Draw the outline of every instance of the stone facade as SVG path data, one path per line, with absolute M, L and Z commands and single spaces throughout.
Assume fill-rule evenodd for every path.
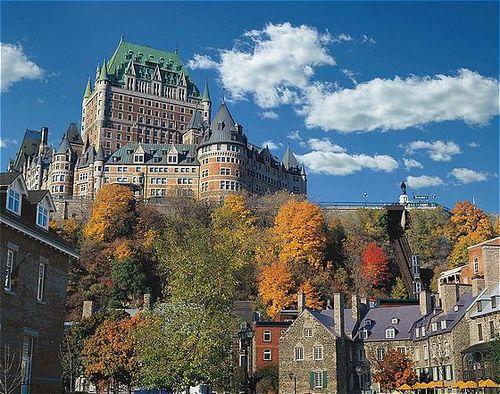
M 5 277 L 0 294 L 0 357 L 3 361 L 4 353 L 10 352 L 22 364 L 23 392 L 44 393 L 60 393 L 62 389 L 61 382 L 61 370 L 58 352 L 62 341 L 68 264 L 78 255 L 61 239 L 47 230 L 44 220 L 40 221 L 40 204 L 52 211 L 48 192 L 28 192 L 21 175 L 17 173 L 2 173 L 0 185 L 0 230 L 2 235 L 0 243 L 1 264 Z M 10 209 L 7 195 L 13 191 L 20 194 L 20 210 Z

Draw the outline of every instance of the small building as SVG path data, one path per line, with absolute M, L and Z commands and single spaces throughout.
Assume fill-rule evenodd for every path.
M 272 364 L 279 365 L 279 339 L 290 325 L 292 323 L 288 321 L 257 321 L 253 323 L 254 338 L 253 336 L 252 367 L 253 373 L 258 373 L 263 368 Z
M 0 359 L 9 358 L 14 361 L 14 367 L 9 373 L 10 384 L 21 385 L 20 389 L 24 393 L 60 393 L 62 389 L 61 380 L 61 369 L 58 351 L 62 343 L 68 266 L 78 255 L 67 243 L 49 229 L 50 214 L 54 211 L 54 204 L 48 190 L 34 190 L 29 192 L 21 172 L 0 173 L 0 263 L 4 274 L 2 288 L 0 292 Z M 16 368 L 20 364 L 20 371 Z

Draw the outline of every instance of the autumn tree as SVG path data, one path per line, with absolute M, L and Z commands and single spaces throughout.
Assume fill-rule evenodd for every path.
M 362 254 L 362 263 L 361 272 L 363 277 L 371 284 L 376 287 L 385 285 L 387 282 L 390 276 L 388 265 L 388 258 L 384 250 L 374 243 L 369 243 Z
M 293 303 L 294 297 L 295 284 L 293 280 L 289 263 L 277 260 L 271 263 L 263 264 L 261 265 L 259 275 L 259 294 L 266 308 L 266 312 L 270 317 L 274 317 L 279 311 L 285 307 L 289 306 Z
M 111 384 L 114 393 L 118 388 L 121 383 L 129 387 L 136 380 L 139 364 L 136 356 L 133 335 L 133 329 L 139 324 L 140 318 L 135 316 L 134 318 L 125 318 L 121 320 L 105 320 L 102 324 L 91 337 L 85 340 L 82 352 L 82 358 L 85 375 L 89 377 L 91 381 L 100 384 L 104 383 Z
M 97 192 L 93 206 L 90 218 L 84 228 L 83 233 L 87 239 L 97 243 L 109 241 L 117 237 L 125 235 L 130 233 L 135 213 L 135 208 L 136 202 L 132 190 L 125 186 L 117 184 L 106 184 Z
M 487 240 L 495 236 L 495 230 L 491 218 L 483 211 L 468 201 L 465 201 L 457 203 L 451 212 L 452 214 L 450 218 L 449 223 L 446 229 L 446 234 L 453 244 L 453 248 L 448 260 L 451 266 L 456 266 L 467 263 L 468 259 L 467 248 L 473 245 Z
M 413 369 L 413 365 L 409 357 L 395 349 L 389 349 L 381 360 L 371 356 L 375 369 L 373 376 L 374 381 L 380 384 L 382 390 L 391 392 L 404 384 L 407 384 L 411 386 L 417 381 L 417 375 Z
M 320 294 L 317 290 L 311 283 L 308 279 L 300 286 L 300 289 L 304 294 L 306 298 L 306 307 L 316 310 L 322 310 L 324 305 L 321 299 Z
M 400 299 L 407 299 L 408 297 L 408 293 L 405 285 L 401 277 L 397 277 L 394 285 L 391 291 L 391 298 Z

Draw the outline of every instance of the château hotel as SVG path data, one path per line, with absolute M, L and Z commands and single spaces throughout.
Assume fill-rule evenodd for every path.
M 203 199 L 219 199 L 228 193 L 242 191 L 257 194 L 271 193 L 283 189 L 292 193 L 305 194 L 307 181 L 304 167 L 299 165 L 292 151 L 288 147 L 282 160 L 272 155 L 267 147 L 261 148 L 249 143 L 242 126 L 235 121 L 226 104 L 222 102 L 212 119 L 212 104 L 207 82 L 202 95 L 190 76 L 176 52 L 168 52 L 126 42 L 122 38 L 112 57 L 97 67 L 94 84 L 89 78 L 82 101 L 81 136 L 76 124 L 70 125 L 56 150 L 47 145 L 47 128 L 37 131 L 27 130 L 17 156 L 10 166 L 12 170 L 23 172 L 30 187 L 34 189 L 47 188 L 55 198 L 92 198 L 104 183 L 119 183 L 128 185 L 145 198 L 163 196 L 171 194 L 191 196 Z

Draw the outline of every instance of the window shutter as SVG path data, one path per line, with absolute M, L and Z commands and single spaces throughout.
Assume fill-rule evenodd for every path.
M 327 378 L 327 371 L 323 371 L 323 388 L 326 388 L 328 383 Z
M 314 372 L 310 372 L 309 374 L 309 378 L 310 388 L 311 390 L 314 389 Z

